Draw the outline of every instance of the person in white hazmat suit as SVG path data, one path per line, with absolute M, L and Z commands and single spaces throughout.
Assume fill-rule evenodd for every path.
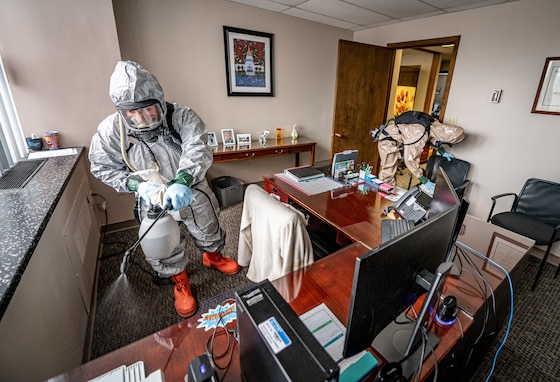
M 442 144 L 452 145 L 461 142 L 465 137 L 464 130 L 460 127 L 441 123 L 436 119 L 428 114 L 416 111 L 410 111 L 402 114 L 398 117 L 390 120 L 379 128 L 371 131 L 374 141 L 378 142 L 378 150 L 380 158 L 380 170 L 378 178 L 385 183 L 396 186 L 396 180 L 395 176 L 401 156 L 399 149 L 403 148 L 404 163 L 414 177 L 429 190 L 433 191 L 434 185 L 423 173 L 420 163 L 420 158 L 425 145 L 428 141 L 438 148 L 438 154 L 450 159 L 453 155 L 444 151 Z
M 91 141 L 89 156 L 91 164 L 90 170 L 93 175 L 118 192 L 136 192 L 135 218 L 140 222 L 146 215 L 151 202 L 170 209 L 169 213 L 177 221 L 184 223 L 196 246 L 203 252 L 202 259 L 204 266 L 216 269 L 227 274 L 236 274 L 240 269 L 237 261 L 222 256 L 220 251 L 224 247 L 226 236 L 218 222 L 219 208 L 217 199 L 209 186 L 205 176 L 213 161 L 213 154 L 207 143 L 207 127 L 198 115 L 190 108 L 176 103 L 167 103 L 161 86 L 155 76 L 134 61 L 119 61 L 110 79 L 110 97 L 117 110 L 102 121 Z M 175 309 L 180 316 L 189 317 L 196 312 L 196 303 L 185 268 L 189 259 L 185 251 L 185 238 L 181 230 L 180 244 L 167 258 L 159 259 L 145 257 L 157 274 L 156 279 L 170 279 L 174 283 Z

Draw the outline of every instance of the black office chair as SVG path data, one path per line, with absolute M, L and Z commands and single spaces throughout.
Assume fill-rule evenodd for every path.
M 560 184 L 545 180 L 532 178 L 527 180 L 519 194 L 511 193 L 500 194 L 492 197 L 492 206 L 487 221 L 504 228 L 534 240 L 536 245 L 548 245 L 536 275 L 532 288 L 534 290 L 542 273 L 553 244 L 560 239 Z M 510 211 L 496 214 L 492 216 L 497 199 L 507 196 L 513 196 L 514 200 Z M 560 268 L 557 268 L 554 278 L 558 275 Z
M 461 159 L 451 158 L 451 160 L 439 155 L 432 155 L 428 160 L 425 171 L 425 176 L 431 181 L 435 183 L 439 167 L 442 167 L 445 171 L 459 198 L 462 199 L 465 193 L 466 188 L 472 183 L 466 178 L 470 169 L 470 163 Z

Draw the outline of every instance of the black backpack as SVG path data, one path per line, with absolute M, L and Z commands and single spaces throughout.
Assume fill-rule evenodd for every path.
M 385 132 L 385 128 L 393 121 L 398 130 L 398 124 L 419 124 L 424 126 L 425 130 L 423 135 L 414 142 L 410 143 L 407 143 L 407 145 L 412 145 L 419 141 L 425 134 L 429 134 L 431 125 L 435 120 L 435 118 L 428 114 L 418 111 L 407 111 L 394 118 L 389 118 L 386 122 L 377 129 L 371 131 L 373 137 L 375 142 L 388 139 L 390 140 L 394 140 L 389 133 Z M 381 138 L 378 136 L 382 133 L 385 137 Z

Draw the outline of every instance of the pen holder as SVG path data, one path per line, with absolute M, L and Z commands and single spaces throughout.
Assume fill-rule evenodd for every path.
M 372 175 L 371 174 L 370 172 L 366 172 L 365 170 L 360 169 L 359 172 L 359 178 L 365 180 L 368 175 Z

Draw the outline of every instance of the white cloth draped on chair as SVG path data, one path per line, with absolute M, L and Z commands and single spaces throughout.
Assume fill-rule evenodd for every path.
M 291 272 L 313 263 L 313 253 L 312 244 L 306 228 L 306 219 L 302 213 L 288 204 L 281 202 L 257 185 L 253 184 L 248 186 L 245 192 L 244 203 L 241 221 L 238 249 L 238 263 L 242 266 L 249 266 L 247 278 L 255 283 L 266 279 L 274 280 Z

